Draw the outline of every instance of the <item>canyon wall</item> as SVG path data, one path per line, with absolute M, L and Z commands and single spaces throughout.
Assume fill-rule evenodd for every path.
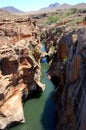
M 82 25 L 73 27 L 69 26 L 55 26 L 55 27 L 45 31 L 46 32 L 42 34 L 41 39 L 46 39 L 45 42 L 46 51 L 47 51 L 49 58 L 49 68 L 48 75 L 49 79 L 51 79 L 56 86 L 55 91 L 53 97 L 54 102 L 56 103 L 56 107 L 55 111 L 57 119 L 57 124 L 56 129 L 59 130 L 86 130 L 86 110 L 85 112 L 86 106 L 86 26 L 80 26 Z
M 54 96 L 59 94 L 60 91 L 60 94 L 56 100 L 57 108 L 56 106 L 56 111 L 58 119 L 57 126 L 57 130 L 86 130 L 86 114 L 85 110 L 86 106 L 86 79 L 85 81 L 86 77 L 86 30 L 83 29 L 83 31 L 81 30 L 79 30 L 79 32 L 77 36 L 78 37 L 76 42 L 71 46 L 70 51 L 68 57 L 68 59 L 63 63 L 67 65 L 62 65 L 62 70 L 60 70 L 61 75 L 57 77 L 60 79 L 59 88 L 60 86 L 59 91 L 57 90 L 56 94 Z M 64 83 L 63 81 L 64 78 Z M 62 77 L 63 75 L 63 79 Z
M 9 127 L 10 126 L 20 122 L 21 123 L 25 122 L 25 120 L 23 110 L 23 103 L 28 97 L 28 95 L 34 92 L 36 93 L 41 92 L 44 90 L 45 86 L 40 82 L 41 72 L 40 60 L 41 58 L 41 48 L 39 31 L 38 27 L 36 25 L 36 21 L 29 18 L 25 19 L 22 18 L 18 19 L 17 18 L 12 20 L 6 19 L 5 20 L 0 22 L 0 129 L 4 129 Z

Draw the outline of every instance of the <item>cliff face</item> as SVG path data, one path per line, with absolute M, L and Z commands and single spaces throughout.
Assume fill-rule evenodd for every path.
M 34 91 L 36 92 L 40 92 L 44 90 L 44 85 L 40 82 L 41 72 L 40 60 L 41 58 L 41 47 L 40 40 L 39 31 L 36 25 L 36 21 L 35 21 L 31 19 L 16 19 L 11 21 L 7 20 L 4 20 L 4 21 L 0 23 L 0 67 L 0 129 L 4 129 L 12 124 L 20 122 L 25 122 L 23 110 L 22 105 L 23 107 L 23 102 L 28 96 L 30 94 Z
M 86 79 L 86 30 L 83 29 L 83 33 L 82 31 L 79 31 L 79 33 L 77 33 L 77 37 L 78 37 L 76 42 L 72 45 L 69 53 L 65 69 L 65 72 L 63 68 L 63 72 L 60 72 L 61 74 L 64 73 L 63 78 L 64 79 L 65 79 L 62 91 L 57 91 L 60 90 L 62 80 L 59 75 L 60 82 L 59 87 L 55 94 L 55 100 L 57 105 L 56 110 L 57 115 L 58 119 L 57 126 L 57 130 L 59 129 L 62 130 L 85 130 L 86 128 L 86 114 L 85 110 L 86 104 L 86 97 L 85 99 L 86 94 L 85 90 L 86 82 L 85 77 Z M 59 93 L 59 97 L 58 95 L 57 100 L 56 98 L 56 94 L 57 96 Z M 64 66 L 63 67 L 64 69 Z
M 78 28 L 77 26 L 73 27 L 67 27 L 63 26 L 65 27 L 56 27 L 54 31 L 51 29 L 45 32 L 45 36 L 43 33 L 41 38 L 45 38 L 46 40 L 45 44 L 50 60 L 49 65 L 50 65 L 48 73 L 48 78 L 55 82 L 56 87 L 55 92 L 53 96 L 53 99 L 56 103 L 56 110 L 55 110 L 57 118 L 57 130 L 86 130 L 86 110 L 85 112 L 86 104 L 86 26 L 82 26 Z M 52 52 L 52 54 L 49 53 L 51 48 L 55 48 L 54 49 Z

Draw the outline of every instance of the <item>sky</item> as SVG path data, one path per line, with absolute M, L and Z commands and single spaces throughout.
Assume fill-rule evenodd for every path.
M 61 4 L 66 3 L 74 5 L 74 4 L 81 3 L 86 3 L 85 1 L 86 1 L 86 0 L 4 0 L 0 0 L 0 8 L 3 7 L 9 6 L 13 6 L 23 11 L 35 11 L 41 8 L 49 6 L 51 4 L 56 3 L 56 2 Z

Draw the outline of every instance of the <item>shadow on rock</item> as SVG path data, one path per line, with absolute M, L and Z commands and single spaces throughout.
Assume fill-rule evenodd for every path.
M 49 97 L 45 103 L 45 107 L 43 112 L 41 120 L 44 130 L 56 130 L 56 129 L 55 126 L 56 128 L 56 123 L 55 110 L 55 105 L 53 101 L 52 100 L 52 93 L 50 93 Z

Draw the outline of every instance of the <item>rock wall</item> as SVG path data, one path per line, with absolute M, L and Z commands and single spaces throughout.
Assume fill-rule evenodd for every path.
M 65 78 L 63 75 L 63 77 L 65 80 L 63 88 L 56 100 L 56 94 L 57 96 L 59 92 L 57 89 L 57 91 L 54 96 L 55 96 L 55 100 L 57 105 L 56 110 L 57 115 L 58 119 L 57 124 L 57 130 L 85 130 L 86 128 L 86 114 L 85 110 L 86 104 L 86 97 L 85 99 L 86 94 L 85 90 L 86 82 L 85 78 L 86 78 L 86 44 L 86 30 L 83 29 L 83 31 L 81 30 L 76 34 L 77 36 L 77 41 L 71 47 L 68 57 L 65 70 L 67 70 L 63 72 L 65 73 Z M 60 80 L 60 84 L 59 85 L 61 84 L 62 80 L 59 75 Z
M 33 92 L 40 92 L 44 90 L 45 86 L 40 82 L 41 72 L 40 60 L 41 58 L 41 48 L 39 31 L 38 27 L 36 25 L 36 21 L 29 18 L 28 19 L 24 19 L 20 18 L 22 19 L 17 19 L 10 21 L 5 20 L 2 24 L 0 22 L 0 129 L 4 129 L 19 122 L 23 123 L 25 120 L 23 110 L 23 102 L 25 101 L 29 94 L 30 94 Z
M 79 27 L 75 26 L 76 27 L 69 27 L 65 26 L 63 27 L 59 27 L 53 28 L 49 30 L 42 34 L 42 39 L 46 39 L 45 42 L 46 49 L 48 53 L 49 54 L 50 48 L 54 48 L 53 54 L 48 56 L 50 57 L 48 76 L 50 80 L 51 79 L 55 83 L 56 87 L 55 92 L 53 96 L 53 99 L 56 103 L 56 107 L 55 111 L 57 119 L 57 124 L 56 129 L 59 130 L 86 130 L 86 110 L 85 112 L 86 104 L 86 26 Z

